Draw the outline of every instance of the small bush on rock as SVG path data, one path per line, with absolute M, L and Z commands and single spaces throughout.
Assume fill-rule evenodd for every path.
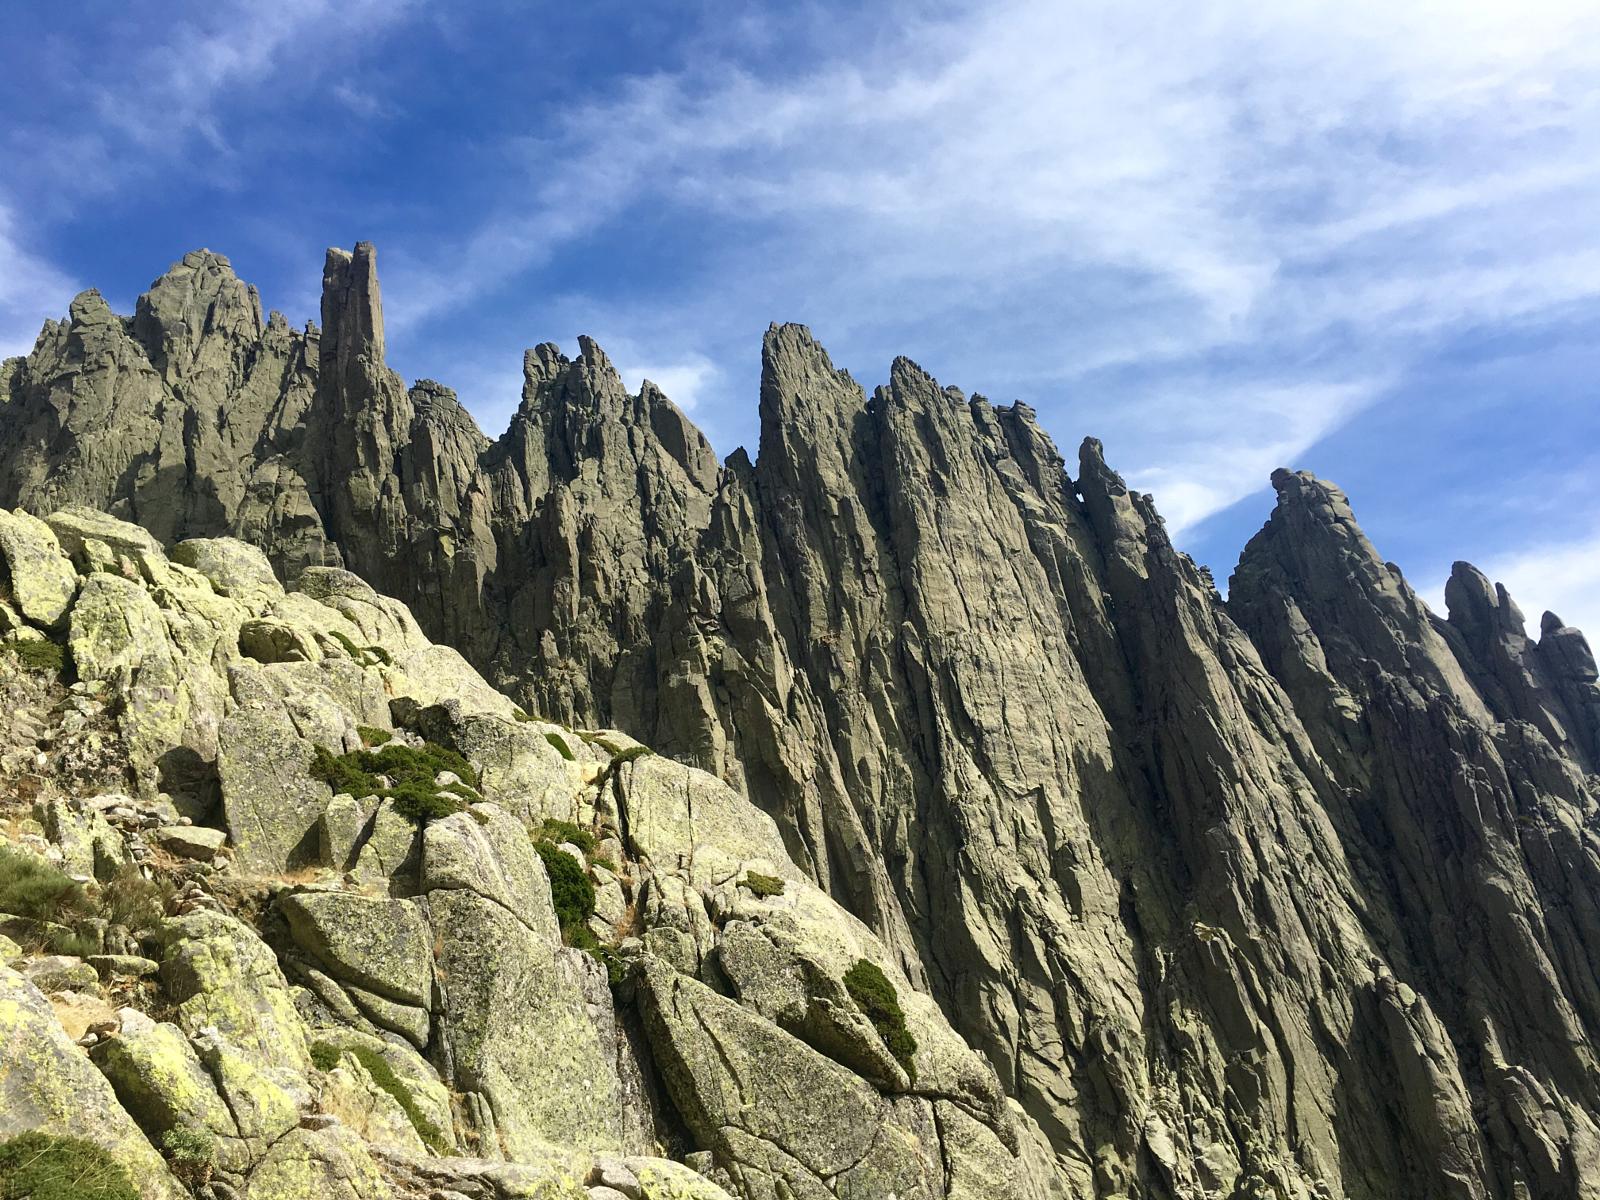
M 553 906 L 566 941 L 572 945 L 576 929 L 588 930 L 586 923 L 595 911 L 595 890 L 584 869 L 572 856 L 549 841 L 538 841 L 535 846 L 545 866 L 551 887 Z
M 35 1131 L 16 1136 L 0 1145 L 0 1200 L 138 1200 L 138 1194 L 125 1169 L 104 1149 L 81 1139 L 54 1136 Z
M 458 811 L 466 804 L 482 800 L 476 789 L 480 778 L 464 757 L 454 750 L 429 742 L 420 749 L 392 741 L 378 749 L 363 749 L 337 756 L 322 746 L 315 747 L 310 774 L 329 785 L 336 794 L 345 793 L 358 797 L 373 795 L 394 800 L 400 814 L 419 824 Z M 442 771 L 455 774 L 462 782 L 441 787 L 433 782 Z
M 553 731 L 547 731 L 545 735 L 547 741 L 560 755 L 565 761 L 574 761 L 574 755 L 561 735 Z
M 162 1139 L 162 1146 L 174 1175 L 191 1189 L 209 1182 L 214 1168 L 217 1146 L 215 1137 L 205 1130 L 179 1127 L 167 1130 Z
M 566 842 L 576 846 L 587 855 L 593 850 L 596 844 L 596 837 L 589 831 L 572 822 L 547 817 L 543 824 L 538 840 L 556 844 Z
M 843 981 L 853 1001 L 874 1026 L 892 1055 L 913 1081 L 917 1078 L 913 1059 L 918 1044 L 906 1027 L 904 1014 L 899 1004 L 896 989 L 878 966 L 861 958 L 844 974 Z
M 393 735 L 388 731 L 377 727 L 358 725 L 357 732 L 365 747 L 369 748 L 382 745 L 392 740 Z
M 761 898 L 768 898 L 784 894 L 785 882 L 780 878 L 747 870 L 746 877 L 740 882 L 755 895 Z

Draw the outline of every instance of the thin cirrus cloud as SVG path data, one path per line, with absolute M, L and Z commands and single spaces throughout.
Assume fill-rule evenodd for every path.
M 527 171 L 471 231 L 431 261 L 407 256 L 388 291 L 401 329 L 422 331 L 429 317 L 517 279 L 648 207 L 688 229 L 722 233 L 690 282 L 630 296 L 589 292 L 580 305 L 592 326 L 629 329 L 641 361 L 720 361 L 717 372 L 685 378 L 704 416 L 751 404 L 746 348 L 713 344 L 708 332 L 799 313 L 840 332 L 847 361 L 879 374 L 898 350 L 932 360 L 951 382 L 1033 401 L 1060 436 L 1089 419 L 1136 481 L 1150 488 L 1180 534 L 1264 485 L 1265 475 L 1383 397 L 1387 384 L 1423 362 L 1438 338 L 1479 323 L 1522 320 L 1600 295 L 1600 237 L 1571 219 L 1600 205 L 1595 68 L 1600 65 L 1600 13 L 1587 4 L 1227 4 L 1153 18 L 1146 5 L 982 5 L 950 20 L 915 21 L 862 47 L 819 45 L 808 67 L 773 77 L 730 57 L 641 78 L 576 104 L 526 153 Z

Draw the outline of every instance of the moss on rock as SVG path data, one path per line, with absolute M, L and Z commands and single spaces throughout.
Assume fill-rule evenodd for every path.
M 904 1013 L 900 1006 L 896 989 L 880 968 L 868 960 L 860 959 L 846 971 L 843 981 L 852 999 L 873 1024 L 889 1050 L 914 1082 L 916 1075 L 914 1059 L 918 1044 L 907 1028 Z

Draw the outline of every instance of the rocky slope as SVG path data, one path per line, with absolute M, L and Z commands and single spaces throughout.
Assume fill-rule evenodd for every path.
M 848 1095 L 894 1119 L 845 1122 L 885 1155 L 903 1141 L 943 1155 L 939 1194 L 997 1194 L 1002 1175 L 968 1173 L 950 1147 L 1000 1142 L 1021 1188 L 1079 1197 L 1560 1197 L 1600 1195 L 1600 1081 L 1591 1047 L 1600 1012 L 1599 688 L 1587 642 L 1548 613 L 1533 643 L 1509 597 L 1459 563 L 1441 621 L 1367 543 L 1336 488 L 1280 472 L 1274 517 L 1245 550 L 1226 600 L 1168 540 L 1149 497 L 1129 492 L 1089 439 L 1072 473 L 1025 406 L 998 407 L 940 385 L 904 358 L 870 397 L 798 326 L 773 327 L 764 342 L 759 455 L 724 462 L 656 388 L 630 396 L 598 346 L 528 351 L 522 408 L 493 443 L 439 384 L 404 385 L 387 367 L 374 252 L 328 254 L 321 330 L 289 331 L 215 254 L 187 255 L 122 320 L 91 292 L 23 358 L 0 367 L 0 500 L 37 513 L 87 503 L 140 523 L 162 544 L 231 534 L 259 546 L 279 576 L 324 603 L 341 566 L 409 605 L 426 636 L 451 646 L 527 710 L 565 727 L 614 726 L 661 752 L 616 768 L 625 795 L 642 763 L 750 800 L 772 820 L 759 854 L 737 838 L 721 849 L 860 919 L 852 951 L 804 951 L 825 966 L 833 1013 L 850 952 L 883 966 L 913 1014 L 945 1018 L 996 1074 L 1001 1092 L 946 1093 L 903 1077 L 863 1031 L 847 1052 L 808 999 L 739 980 L 737 963 L 772 963 L 768 946 L 718 928 L 730 874 L 677 868 L 626 985 L 679 1122 L 678 1144 L 740 1195 L 888 1195 L 845 1170 L 862 1145 L 772 1125 L 800 1095 Z M 120 728 L 139 785 L 205 822 L 220 798 L 239 869 L 304 869 L 328 789 L 305 776 L 307 715 L 267 717 L 277 690 L 228 678 L 175 703 L 211 715 L 191 725 L 163 698 Z M 542 749 L 534 737 L 509 748 L 453 718 L 433 731 L 491 778 Z M 509 705 L 454 661 L 413 675 L 419 713 L 463 686 L 507 728 Z M 285 826 L 233 817 L 247 773 L 302 816 Z M 854 1075 L 834 1087 L 765 1047 L 774 1028 Z M 241 648 L 296 645 L 271 614 L 253 612 Z M 617 842 L 664 872 L 663 855 L 631 820 Z M 715 1025 L 723 1013 L 745 1050 L 672 1032 Z M 451 1045 L 451 1017 L 430 1008 L 422 1049 Z M 527 825 L 555 812 L 487 797 Z M 522 1104 L 510 1085 L 464 1119 Z M 338 804 L 345 829 L 383 818 Z M 354 677 L 338 702 L 365 721 Z
M 993 1072 L 909 983 L 884 945 L 790 862 L 772 820 L 716 778 L 662 758 L 617 732 L 581 733 L 527 718 L 450 650 L 427 641 L 405 607 L 339 568 L 311 568 L 286 593 L 257 549 L 225 538 L 180 541 L 168 557 L 148 532 L 86 508 L 50 515 L 0 514 L 13 646 L 63 645 L 75 679 L 69 690 L 33 657 L 8 654 L 1 670 L 14 745 L 4 764 L 10 845 L 0 860 L 0 896 L 20 899 L 19 862 L 51 863 L 102 908 L 86 919 L 64 900 L 42 914 L 4 916 L 10 946 L 0 979 L 0 1136 L 35 1130 L 92 1140 L 132 1169 L 144 1196 L 177 1196 L 185 1168 L 168 1135 L 199 1130 L 209 1146 L 202 1191 L 246 1198 L 431 1196 L 632 1198 L 803 1197 L 1047 1196 L 1049 1152 L 1036 1128 L 1008 1103 Z M 417 755 L 458 753 L 459 774 L 427 773 L 423 816 L 401 795 L 335 793 L 324 764 L 365 748 L 391 784 Z M 848 980 L 876 969 L 899 1005 L 909 1048 L 895 1054 Z M 215 795 L 165 791 L 162 764 L 176 752 L 215 763 Z M 170 884 L 166 901 L 127 921 L 115 904 L 135 879 Z M 557 918 L 577 877 L 592 899 L 578 930 Z M 71 920 L 78 954 L 45 954 Z M 65 720 L 84 745 L 51 730 Z

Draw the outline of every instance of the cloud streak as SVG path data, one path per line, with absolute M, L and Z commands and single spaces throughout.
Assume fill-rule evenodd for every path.
M 1266 468 L 1292 458 L 1370 404 L 1438 337 L 1481 322 L 1519 319 L 1600 296 L 1600 235 L 1573 245 L 1571 213 L 1600 208 L 1596 72 L 1600 65 L 1600 15 L 1589 5 L 1271 4 L 1242 1 L 1167 14 L 1155 30 L 1146 6 L 1026 2 L 976 7 L 950 21 L 916 21 L 892 9 L 882 37 L 851 46 L 810 46 L 810 66 L 778 76 L 713 58 L 684 73 L 651 75 L 568 110 L 554 135 L 518 147 L 525 168 L 509 194 L 474 229 L 431 261 L 409 258 L 387 291 L 402 330 L 511 282 L 648 209 L 721 234 L 696 283 L 668 296 L 673 318 L 651 317 L 664 297 L 596 302 L 597 321 L 632 331 L 644 361 L 719 356 L 704 333 L 751 309 L 822 313 L 873 370 L 899 349 L 932 358 L 961 385 L 1097 398 L 1096 428 L 1181 527 L 1189 527 L 1262 485 Z M 1034 365 L 997 361 L 992 349 L 1011 340 Z
M 25 354 L 32 349 L 40 329 L 40 314 L 53 312 L 64 316 L 68 300 L 82 289 L 68 276 L 20 242 L 13 211 L 0 202 L 0 359 Z

